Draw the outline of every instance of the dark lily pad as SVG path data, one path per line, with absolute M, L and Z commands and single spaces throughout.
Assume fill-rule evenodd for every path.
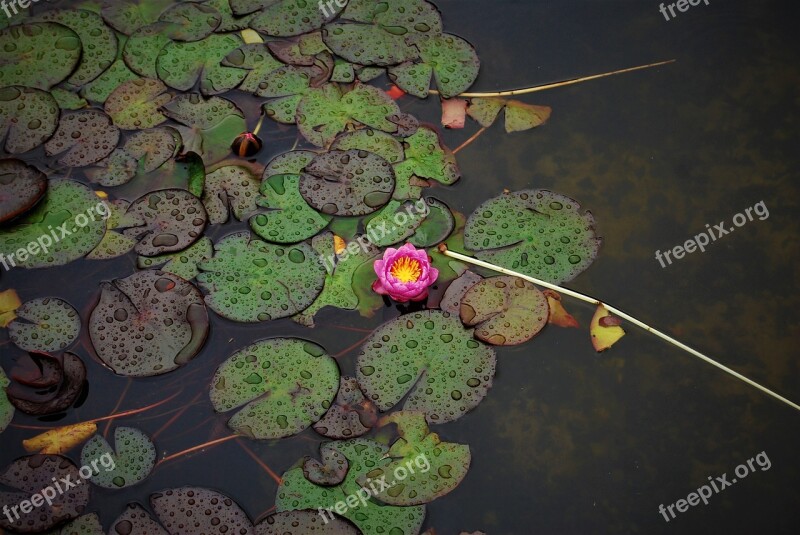
M 272 514 L 255 526 L 255 535 L 283 535 L 295 533 L 318 535 L 361 535 L 361 531 L 348 521 L 333 514 L 322 518 L 317 510 L 306 510 L 302 511 L 289 511 Z
M 63 479 L 78 483 L 52 499 L 52 506 L 45 502 L 27 515 L 23 514 L 13 522 L 9 522 L 7 515 L 0 516 L 0 526 L 4 529 L 12 530 L 16 533 L 40 533 L 51 529 L 65 522 L 78 517 L 84 512 L 89 500 L 90 488 L 89 484 L 80 484 L 82 480 L 77 466 L 68 458 L 56 455 L 33 455 L 20 458 L 10 464 L 0 476 L 0 483 L 15 489 L 19 492 L 0 492 L 0 504 L 10 507 L 24 500 L 29 500 L 33 494 L 39 493 L 43 489 L 53 485 L 53 478 L 57 481 Z
M 51 180 L 45 198 L 11 226 L 0 229 L 0 251 L 9 263 L 9 255 L 13 255 L 13 263 L 15 267 L 35 268 L 62 265 L 81 257 L 92 251 L 100 242 L 103 237 L 106 225 L 104 219 L 107 209 L 91 189 L 80 183 L 68 180 Z M 24 256 L 19 254 L 21 249 L 27 249 L 30 243 L 35 243 L 40 247 L 30 249 Z M 49 237 L 49 246 L 43 237 Z M 47 251 L 43 251 L 43 246 L 47 247 Z M 30 254 L 32 250 L 38 254 Z
M 163 48 L 173 42 L 165 35 L 170 23 L 155 23 L 140 28 L 134 32 L 126 42 L 123 52 L 123 58 L 128 67 L 135 73 L 145 78 L 158 79 L 157 66 L 158 57 Z
M 292 338 L 277 338 L 258 342 L 235 353 L 218 368 L 211 382 L 210 398 L 216 412 L 221 413 L 237 411 L 228 422 L 229 427 L 238 433 L 255 439 L 274 439 L 290 436 L 303 431 L 322 417 L 330 406 L 339 386 L 339 370 L 335 360 L 328 355 L 323 348 L 309 341 Z
M 47 189 L 47 176 L 35 167 L 16 159 L 0 159 L 0 224 L 10 220 L 28 211 L 42 199 Z
M 389 69 L 389 78 L 402 89 L 409 93 L 423 98 L 427 97 L 431 76 L 433 74 L 441 96 L 445 98 L 451 98 L 465 91 L 473 84 L 479 73 L 480 63 L 475 49 L 466 41 L 454 35 L 443 34 L 414 39 L 414 44 L 419 49 L 420 63 L 406 63 Z
M 58 23 L 67 27 L 78 35 L 82 47 L 80 63 L 77 68 L 67 80 L 68 84 L 76 88 L 83 86 L 96 78 L 111 66 L 116 59 L 118 47 L 118 42 L 115 32 L 106 26 L 99 14 L 87 10 L 77 9 L 57 9 L 42 12 L 32 20 Z
M 206 6 L 211 6 L 219 12 L 221 16 L 221 22 L 216 31 L 220 33 L 238 31 L 243 30 L 249 27 L 249 23 L 253 15 L 237 16 L 232 9 L 229 0 L 210 0 L 205 2 Z
M 455 218 L 447 205 L 439 200 L 432 197 L 424 199 L 428 206 L 428 212 L 425 219 L 415 232 L 407 241 L 418 248 L 424 248 L 431 247 L 445 241 L 455 228 Z
M 152 494 L 150 500 L 152 507 L 159 519 L 170 535 L 198 535 L 227 532 L 239 535 L 253 535 L 254 531 L 251 522 L 239 505 L 227 496 L 212 490 L 196 487 L 182 487 Z
M 74 520 L 60 530 L 58 535 L 105 535 L 105 531 L 103 529 L 98 516 L 95 512 L 90 514 L 84 515 Z
M 130 503 L 127 507 L 124 513 L 117 518 L 112 524 L 108 533 L 110 535 L 170 535 L 150 515 L 139 503 Z
M 385 461 L 389 448 L 370 439 L 358 438 L 331 443 L 347 460 L 350 466 L 345 479 L 340 485 L 332 487 L 317 485 L 306 479 L 301 462 L 283 474 L 275 502 L 278 512 L 305 510 L 332 510 L 339 501 L 343 502 L 351 495 L 355 495 L 363 488 L 357 481 Z M 425 516 L 425 506 L 397 507 L 383 504 L 368 495 L 363 503 L 359 500 L 356 506 L 348 508 L 342 515 L 354 524 L 365 534 L 418 534 Z M 379 485 L 375 483 L 377 490 Z
M 51 89 L 50 93 L 56 101 L 62 110 L 77 110 L 88 107 L 89 105 L 87 101 L 76 94 L 60 87 L 56 87 Z
M 438 434 L 430 432 L 423 412 L 412 411 L 400 411 L 383 418 L 380 423 L 381 426 L 394 423 L 400 436 L 387 453 L 386 460 L 373 470 L 359 479 L 359 483 L 366 485 L 370 479 L 374 480 L 386 477 L 387 482 L 396 481 L 393 486 L 377 496 L 378 500 L 393 505 L 405 506 L 426 504 L 449 493 L 462 482 L 468 471 L 471 461 L 470 447 L 466 445 L 444 442 L 439 438 Z M 407 474 L 402 480 L 396 479 L 403 472 Z
M 203 237 L 187 249 L 178 253 L 149 257 L 140 256 L 137 261 L 137 266 L 141 269 L 147 269 L 163 265 L 159 270 L 174 274 L 188 281 L 194 279 L 199 273 L 198 265 L 203 262 L 209 259 L 213 256 L 213 244 L 209 238 Z
M 163 126 L 152 129 L 140 131 L 133 134 L 126 140 L 123 146 L 117 149 L 107 158 L 97 163 L 96 167 L 88 169 L 84 172 L 91 181 L 110 187 L 122 185 L 134 178 L 137 173 L 148 173 L 156 170 L 174 157 L 181 146 L 181 136 L 173 127 Z
M 431 179 L 446 185 L 450 185 L 456 182 L 461 176 L 455 157 L 451 152 L 441 145 L 438 135 L 435 131 L 427 127 L 420 127 L 414 135 L 407 137 L 404 141 L 406 159 L 394 166 L 397 180 L 397 188 L 393 197 L 398 200 L 417 199 L 421 196 L 421 189 L 418 185 L 418 178 Z
M 465 245 L 482 260 L 557 284 L 571 280 L 588 267 L 597 255 L 602 240 L 595 236 L 594 219 L 590 212 L 581 213 L 579 203 L 567 197 L 547 190 L 525 190 L 513 193 L 506 193 L 485 202 L 474 211 L 467 222 L 464 233 Z
M 12 86 L 0 88 L 0 140 L 5 139 L 5 151 L 11 154 L 20 154 L 31 150 L 39 146 L 50 138 L 56 130 L 60 112 L 58 104 L 52 95 L 44 91 L 25 87 Z
M 48 389 L 44 393 L 37 391 L 37 387 L 25 388 L 23 380 L 17 381 L 13 373 L 11 378 L 14 382 L 7 392 L 10 402 L 19 410 L 30 415 L 39 416 L 55 414 L 64 411 L 74 404 L 80 397 L 86 385 L 86 368 L 80 358 L 66 351 L 60 359 L 43 353 L 31 353 L 30 355 L 35 361 L 48 360 L 61 368 L 60 381 L 57 387 Z
M 202 272 L 197 278 L 201 287 L 207 292 L 206 301 L 211 308 L 224 317 L 241 322 L 253 322 L 266 321 L 294 315 L 309 306 L 322 290 L 325 272 L 312 248 L 305 243 L 288 246 L 272 245 L 252 237 L 248 231 L 227 235 L 215 245 L 215 257 L 199 266 Z
M 321 420 L 314 424 L 313 429 L 325 437 L 336 439 L 346 439 L 358 437 L 368 432 L 377 423 L 377 408 L 374 403 L 366 398 L 361 391 L 357 381 L 354 377 L 342 376 L 339 389 L 333 404 Z
M 358 149 L 377 154 L 386 160 L 391 164 L 396 164 L 404 159 L 404 152 L 402 143 L 391 135 L 381 131 L 370 128 L 366 128 L 350 132 L 346 132 L 338 136 L 330 147 L 333 149 L 344 151 Z
M 172 274 L 151 270 L 136 273 L 126 278 L 103 283 L 99 302 L 91 313 L 89 324 L 89 334 L 98 357 L 117 374 L 136 377 L 159 375 L 173 370 L 189 362 L 201 349 L 208 333 L 209 323 L 206 309 L 199 291 L 190 283 Z
M 103 459 L 112 459 L 114 464 L 104 460 L 99 470 L 93 476 L 91 482 L 101 487 L 111 489 L 118 489 L 136 485 L 147 477 L 154 468 L 156 460 L 156 448 L 152 441 L 145 433 L 138 429 L 130 427 L 116 427 L 114 434 L 115 447 L 113 449 L 104 437 L 98 434 L 91 438 L 84 446 L 81 453 L 81 462 L 83 466 L 91 466 L 91 462 Z M 106 464 L 112 464 L 112 468 L 106 467 Z
M 443 423 L 457 419 L 476 406 L 484 398 L 492 384 L 495 370 L 495 353 L 491 348 L 475 340 L 471 330 L 464 329 L 459 319 L 445 312 L 431 310 L 402 316 L 379 327 L 365 342 L 358 358 L 357 379 L 368 398 L 374 401 L 382 412 L 394 406 L 408 393 L 403 410 L 424 410 L 430 423 Z
M 202 235 L 207 223 L 207 213 L 200 200 L 187 191 L 180 189 L 167 189 L 153 192 L 139 198 L 130 205 L 127 215 L 143 222 L 143 224 L 125 230 L 124 235 L 139 240 L 135 250 L 138 254 L 145 256 L 154 256 L 181 251 L 197 241 Z
M 222 61 L 229 54 L 243 45 L 242 40 L 235 34 L 213 34 L 200 41 L 192 42 L 170 42 L 159 53 L 157 61 L 158 77 L 170 87 L 183 91 L 191 90 L 199 79 L 201 93 L 205 95 L 216 95 L 227 92 L 240 84 L 247 75 L 247 70 L 220 65 Z
M 344 455 L 338 451 L 333 443 L 323 443 L 320 448 L 320 453 L 322 461 L 310 457 L 306 458 L 303 464 L 303 470 L 305 478 L 313 483 L 324 486 L 334 486 L 343 482 L 349 468 L 348 462 Z
M 45 144 L 45 152 L 49 157 L 67 152 L 59 160 L 60 164 L 70 167 L 81 167 L 98 162 L 110 154 L 116 148 L 120 135 L 119 129 L 113 125 L 112 120 L 100 110 L 92 109 L 62 115 L 55 133 L 51 139 Z
M 424 0 L 396 0 L 390 3 L 371 0 L 351 0 L 343 14 L 342 18 L 365 23 L 374 23 L 379 25 L 395 35 L 436 35 L 442 33 L 442 24 L 441 15 L 434 5 Z
M 198 41 L 208 36 L 218 28 L 222 21 L 222 16 L 214 7 L 196 2 L 185 2 L 174 4 L 162 13 L 159 20 L 171 24 L 168 28 L 168 36 L 174 41 Z
M 459 316 L 462 299 L 468 290 L 484 278 L 468 269 L 449 285 L 440 303 L 440 308 L 445 311 L 453 315 Z
M 14 414 L 14 407 L 9 400 L 5 390 L 10 384 L 9 380 L 2 368 L 0 368 L 0 434 L 4 431 L 13 418 Z
M 4 53 L 0 61 L 0 86 L 22 86 L 47 90 L 64 80 L 72 74 L 81 57 L 81 40 L 77 34 L 65 25 L 46 22 L 9 27 L 0 31 L 0 49 Z
M 121 33 L 129 36 L 141 28 L 149 25 L 157 21 L 161 13 L 169 6 L 173 4 L 172 0 L 150 0 L 146 2 L 135 0 L 115 0 L 103 6 L 101 15 L 107 24 Z
M 133 218 L 126 217 L 126 213 L 130 203 L 123 200 L 116 200 L 105 204 L 110 213 L 106 221 L 106 229 L 101 242 L 87 256 L 88 259 L 97 260 L 113 258 L 123 255 L 132 250 L 137 243 L 134 239 L 126 236 L 118 231 L 123 228 L 139 224 L 143 224 L 143 221 L 138 221 Z
M 17 309 L 16 313 L 17 317 L 9 326 L 9 336 L 13 343 L 23 350 L 31 352 L 56 352 L 66 349 L 80 334 L 81 321 L 77 311 L 67 302 L 57 298 L 46 297 L 32 300 L 27 302 Z
M 234 165 L 220 167 L 206 176 L 202 199 L 209 216 L 209 223 L 214 224 L 222 224 L 229 220 L 229 211 L 238 220 L 243 220 L 258 209 L 256 203 L 259 190 L 259 181 L 247 167 Z
M 302 196 L 312 207 L 325 214 L 339 216 L 361 216 L 369 214 L 384 206 L 390 199 L 395 186 L 395 178 L 391 165 L 383 158 L 375 154 L 360 150 L 338 151 L 334 150 L 317 156 L 306 168 L 300 178 L 299 188 Z
M 288 37 L 303 34 L 320 28 L 324 24 L 337 16 L 344 6 L 334 1 L 324 13 L 317 3 L 306 0 L 272 0 L 268 2 L 260 2 L 264 8 L 250 22 L 250 27 L 267 35 L 279 37 Z
M 331 85 L 326 85 L 321 88 L 309 90 L 297 107 L 297 125 L 302 135 L 312 143 L 318 146 L 327 146 L 344 130 L 348 123 L 355 122 L 390 133 L 397 131 L 397 126 L 386 118 L 400 113 L 398 106 L 386 93 L 372 86 L 363 85 L 359 83 L 349 92 L 342 94 L 338 87 Z
M 297 243 L 315 235 L 321 230 L 327 226 L 330 221 L 330 216 L 319 213 L 310 206 L 301 195 L 299 187 L 300 177 L 296 175 L 288 174 L 284 175 L 274 175 L 263 181 L 260 187 L 261 196 L 256 199 L 257 204 L 269 211 L 254 216 L 249 220 L 252 230 L 266 241 L 285 244 L 290 243 Z
M 140 130 L 154 127 L 166 121 L 166 117 L 161 113 L 160 108 L 172 101 L 172 95 L 167 92 L 167 87 L 158 80 L 137 78 L 126 82 L 119 86 L 110 94 L 105 102 L 105 110 L 112 119 L 117 127 L 128 130 Z

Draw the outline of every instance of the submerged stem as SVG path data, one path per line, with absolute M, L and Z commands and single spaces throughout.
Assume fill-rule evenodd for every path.
M 625 319 L 675 346 L 712 365 L 796 409 L 800 411 L 800 405 L 793 402 L 705 355 L 660 331 L 650 326 L 628 314 L 595 298 L 580 293 L 539 279 L 458 253 L 449 251 L 445 245 L 441 244 L 438 249 L 445 255 L 464 262 L 472 264 L 501 273 L 521 278 L 530 282 L 562 293 L 591 304 L 602 306 L 616 315 Z

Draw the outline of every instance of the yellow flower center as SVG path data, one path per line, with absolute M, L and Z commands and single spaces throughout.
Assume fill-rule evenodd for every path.
M 417 260 L 407 257 L 402 257 L 394 262 L 390 270 L 391 275 L 401 282 L 405 283 L 412 282 L 416 282 L 422 276 L 422 269 L 420 264 Z

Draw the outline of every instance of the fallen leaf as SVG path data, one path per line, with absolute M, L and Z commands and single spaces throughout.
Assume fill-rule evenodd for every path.
M 394 100 L 396 100 L 404 96 L 405 96 L 406 93 L 396 85 L 392 85 L 392 86 L 387 92 L 386 90 L 387 95 L 393 99 Z
M 61 455 L 82 443 L 96 433 L 97 429 L 97 425 L 93 422 L 84 422 L 53 429 L 27 440 L 23 440 L 23 446 L 27 452 L 51 455 Z
M 578 328 L 580 323 L 570 314 L 566 311 L 561 302 L 561 295 L 552 290 L 543 290 L 544 295 L 547 297 L 550 313 L 548 323 L 561 327 L 571 327 Z
M 466 110 L 468 102 L 464 99 L 456 98 L 450 99 L 442 99 L 442 125 L 447 128 L 454 129 L 459 129 L 463 128 L 465 124 Z
M 16 309 L 23 305 L 15 290 L 11 289 L 0 292 L 0 327 L 5 328 L 17 317 L 15 313 Z
M 592 344 L 597 352 L 601 352 L 607 350 L 625 335 L 625 331 L 618 325 L 619 320 L 610 316 L 609 312 L 601 303 L 598 307 L 591 321 L 590 329 Z

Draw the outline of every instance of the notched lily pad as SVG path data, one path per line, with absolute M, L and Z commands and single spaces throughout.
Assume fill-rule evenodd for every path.
M 123 185 L 140 173 L 149 173 L 156 170 L 169 161 L 176 155 L 181 146 L 181 137 L 177 130 L 167 126 L 163 126 L 148 130 L 139 131 L 131 135 L 125 142 L 123 146 L 117 149 L 108 157 L 85 171 L 88 178 L 92 181 L 108 187 Z
M 413 135 L 405 138 L 404 143 L 406 159 L 394 166 L 397 182 L 397 187 L 393 197 L 398 200 L 417 199 L 421 196 L 421 179 L 431 179 L 446 185 L 451 185 L 460 179 L 461 174 L 454 155 L 445 147 L 441 145 L 438 134 L 433 130 L 427 127 L 420 127 Z
M 549 118 L 552 111 L 551 107 L 533 105 L 518 101 L 493 98 L 472 98 L 467 113 L 484 127 L 491 126 L 499 114 L 501 110 L 505 109 L 505 128 L 508 133 L 527 130 L 544 124 Z
M 17 309 L 17 319 L 9 325 L 9 336 L 13 343 L 23 350 L 33 352 L 56 352 L 67 348 L 80 334 L 81 321 L 77 311 L 67 302 L 57 298 L 46 297 L 32 300 L 27 302 Z
M 259 181 L 247 167 L 234 165 L 220 167 L 206 176 L 202 199 L 203 204 L 207 210 L 210 224 L 222 224 L 228 221 L 230 212 L 238 220 L 243 220 L 258 209 L 256 203 L 259 190 Z
M 219 413 L 237 411 L 228 422 L 229 427 L 238 433 L 257 439 L 275 439 L 297 434 L 321 418 L 330 406 L 339 384 L 339 370 L 335 360 L 328 355 L 323 348 L 309 341 L 293 338 L 276 338 L 258 342 L 235 353 L 218 368 L 211 382 L 210 398 L 215 411 Z
M 334 486 L 343 482 L 349 468 L 348 462 L 345 456 L 338 451 L 332 443 L 324 443 L 320 448 L 321 457 L 322 461 L 310 457 L 305 459 L 303 466 L 304 477 L 313 483 L 324 486 Z
M 0 223 L 4 223 L 28 211 L 44 197 L 48 185 L 47 176 L 35 167 L 17 159 L 0 159 Z
M 99 302 L 91 313 L 89 324 L 90 338 L 98 357 L 117 374 L 137 377 L 159 375 L 173 370 L 189 362 L 201 349 L 208 333 L 209 323 L 207 312 L 200 293 L 192 284 L 172 274 L 154 270 L 137 272 L 126 278 L 103 283 Z
M 455 219 L 451 211 L 447 205 L 441 201 L 432 197 L 428 197 L 424 201 L 427 205 L 428 209 L 425 219 L 407 241 L 418 248 L 424 248 L 431 247 L 445 241 L 455 228 Z
M 0 31 L 0 49 L 3 53 L 0 63 L 0 86 L 21 86 L 47 90 L 64 80 L 74 71 L 81 57 L 81 40 L 77 34 L 65 25 L 47 22 L 10 26 Z
M 456 279 L 449 285 L 440 303 L 440 308 L 445 311 L 457 316 L 460 314 L 461 301 L 468 290 L 484 278 L 468 269 Z
M 402 143 L 391 135 L 381 131 L 370 128 L 366 128 L 350 132 L 346 132 L 338 136 L 330 147 L 333 149 L 344 151 L 358 149 L 367 151 L 378 155 L 385 159 L 391 164 L 396 164 L 404 159 L 404 152 Z
M 126 42 L 123 52 L 123 60 L 133 72 L 145 78 L 158 79 L 157 66 L 157 61 L 162 48 L 173 42 L 165 35 L 170 23 L 156 23 L 139 28 L 134 32 Z
M 45 145 L 45 151 L 48 156 L 53 156 L 67 152 L 59 160 L 60 164 L 70 167 L 81 167 L 98 162 L 110 154 L 117 146 L 120 135 L 119 129 L 112 122 L 111 118 L 101 111 L 93 109 L 64 114 L 59 121 L 58 128 L 53 136 Z
M 337 439 L 346 439 L 358 437 L 368 432 L 377 423 L 377 408 L 374 403 L 366 398 L 361 391 L 357 381 L 354 377 L 342 376 L 338 392 L 333 404 L 320 421 L 314 424 L 314 430 L 326 437 Z
M 137 260 L 137 266 L 141 269 L 147 269 L 162 265 L 161 271 L 171 273 L 189 281 L 195 278 L 199 273 L 198 265 L 203 262 L 209 259 L 213 256 L 213 244 L 209 238 L 203 237 L 187 249 L 178 253 L 149 257 L 140 256 Z
M 138 429 L 130 427 L 116 427 L 114 434 L 114 449 L 102 435 L 96 435 L 85 444 L 81 453 L 81 462 L 83 466 L 91 466 L 94 461 L 98 467 L 91 479 L 92 483 L 101 487 L 111 489 L 118 489 L 132 486 L 139 483 L 147 477 L 155 466 L 156 456 L 156 448 L 152 441 L 145 433 Z
M 267 211 L 254 216 L 249 221 L 251 227 L 254 232 L 265 240 L 274 243 L 297 243 L 315 235 L 321 230 L 327 226 L 330 221 L 330 216 L 318 212 L 309 205 L 300 193 L 299 184 L 300 178 L 297 174 L 272 175 L 262 182 L 260 188 L 261 196 L 256 199 L 256 203 Z
M 42 90 L 18 86 L 0 87 L 0 140 L 5 140 L 4 149 L 11 154 L 19 154 L 32 150 L 51 138 L 58 125 L 60 112 L 58 104 L 52 95 Z
M 114 90 L 105 101 L 105 109 L 117 127 L 128 130 L 138 130 L 152 128 L 166 121 L 166 117 L 160 112 L 160 107 L 169 103 L 172 99 L 172 95 L 167 92 L 167 87 L 161 82 L 157 80 L 139 78 L 125 82 Z
M 12 385 L 8 388 L 7 393 L 10 402 L 19 410 L 27 414 L 38 416 L 55 414 L 64 411 L 74 404 L 80 397 L 86 385 L 86 368 L 80 358 L 66 351 L 61 357 L 56 357 L 43 353 L 30 353 L 30 357 L 44 374 L 38 378 L 18 377 L 12 372 Z
M 134 250 L 139 254 L 145 256 L 153 256 L 181 251 L 200 239 L 207 223 L 207 213 L 200 200 L 185 190 L 177 189 L 167 189 L 153 192 L 139 198 L 129 206 L 127 216 L 143 222 L 142 226 L 136 226 L 125 230 L 123 234 L 139 241 Z
M 235 34 L 213 34 L 200 41 L 192 42 L 170 42 L 158 53 L 157 64 L 158 77 L 172 88 L 182 91 L 191 90 L 199 79 L 201 94 L 206 95 L 216 95 L 227 92 L 240 84 L 247 75 L 247 70 L 221 65 L 222 60 L 245 43 Z
M 389 70 L 389 78 L 406 92 L 423 98 L 427 97 L 432 73 L 442 98 L 452 98 L 467 90 L 475 81 L 479 73 L 480 63 L 475 49 L 466 41 L 450 33 L 414 39 L 414 44 L 418 49 L 421 63 L 405 63 Z
M 254 534 L 252 524 L 246 514 L 237 503 L 230 498 L 215 491 L 198 487 L 182 487 L 152 494 L 150 498 L 151 505 L 159 519 L 170 535 L 183 535 L 189 533 L 206 534 L 221 533 L 223 525 L 230 534 L 250 535 Z

